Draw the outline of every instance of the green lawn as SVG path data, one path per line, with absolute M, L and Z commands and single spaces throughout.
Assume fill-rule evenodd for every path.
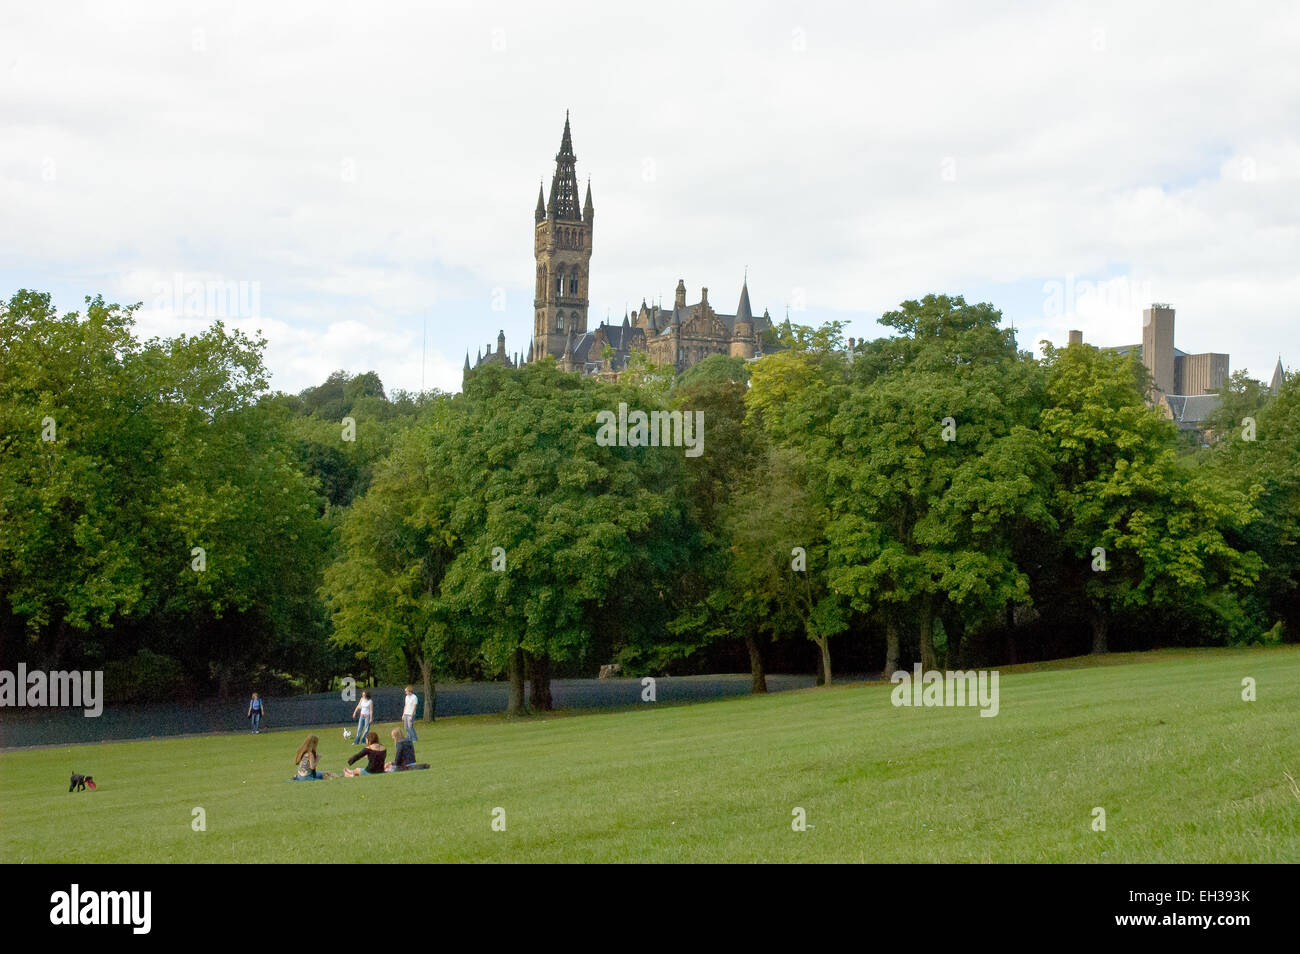
M 888 685 L 854 686 L 681 706 L 506 722 L 493 716 L 442 721 L 422 730 L 417 755 L 435 766 L 428 772 L 287 784 L 301 731 L 71 747 L 0 754 L 0 860 L 6 862 L 507 861 L 1300 862 L 1300 803 L 1283 773 L 1300 778 L 1300 646 L 1280 649 L 1173 651 L 1109 658 L 1104 665 L 1002 669 L 999 716 L 981 719 L 977 709 L 894 708 Z M 335 727 L 319 731 L 324 768 L 339 769 L 353 750 Z M 72 770 L 95 775 L 99 792 L 65 793 Z M 1258 702 L 1241 701 L 1242 678 L 1257 681 Z M 791 831 L 792 809 L 806 809 L 808 831 Z M 1092 809 L 1105 808 L 1107 831 L 1092 831 Z M 207 831 L 191 830 L 193 808 L 205 808 Z M 506 831 L 490 829 L 496 807 L 505 809 Z

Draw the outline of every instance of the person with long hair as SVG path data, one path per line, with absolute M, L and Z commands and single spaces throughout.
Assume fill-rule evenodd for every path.
M 367 691 L 363 690 L 359 701 L 354 709 L 353 718 L 359 716 L 354 744 L 362 744 L 371 727 L 373 711 L 373 700 Z
M 317 770 L 319 758 L 317 751 L 318 737 L 314 735 L 309 735 L 297 751 L 294 761 L 297 768 L 294 780 L 318 780 L 328 777 Z
M 393 728 L 391 735 L 395 745 L 395 760 L 385 766 L 385 771 L 397 771 L 425 769 L 431 767 L 426 763 L 416 763 L 414 745 L 412 739 L 400 737 L 399 730 Z

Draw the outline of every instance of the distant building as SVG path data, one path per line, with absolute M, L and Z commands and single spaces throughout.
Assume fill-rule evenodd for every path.
M 1211 352 L 1192 354 L 1181 351 L 1174 346 L 1175 309 L 1170 305 L 1156 303 L 1143 310 L 1142 343 L 1106 348 L 1121 354 L 1137 354 L 1149 373 L 1152 385 L 1147 402 L 1159 408 L 1184 431 L 1204 432 L 1207 421 L 1220 402 L 1219 391 L 1227 385 L 1229 378 L 1229 354 Z M 1069 343 L 1082 343 L 1082 332 L 1069 331 Z
M 708 300 L 708 288 L 702 288 L 699 302 L 687 306 L 685 281 L 678 281 L 671 310 L 642 300 L 640 309 L 624 316 L 621 324 L 603 323 L 588 331 L 590 261 L 593 247 L 594 207 L 589 182 L 581 206 L 569 120 L 567 115 L 548 199 L 539 184 L 534 231 L 536 271 L 533 338 L 526 352 L 512 356 L 505 351 L 504 334 L 499 334 L 497 350 L 480 351 L 473 366 L 492 361 L 512 368 L 551 355 L 563 370 L 613 377 L 626 368 L 633 351 L 643 352 L 653 363 L 672 365 L 679 373 L 715 353 L 748 359 L 762 353 L 763 334 L 773 325 L 767 309 L 759 317 L 753 314 L 745 275 L 734 315 L 716 312 Z M 472 369 L 467 352 L 464 371 Z

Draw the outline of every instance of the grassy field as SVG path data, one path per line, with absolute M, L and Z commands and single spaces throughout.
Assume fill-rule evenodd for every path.
M 981 719 L 977 709 L 894 708 L 888 685 L 863 685 L 690 705 L 506 722 L 494 716 L 443 720 L 422 730 L 417 752 L 431 771 L 290 784 L 291 758 L 305 731 L 165 740 L 10 752 L 0 755 L 0 859 L 5 862 L 692 861 L 755 862 L 1300 862 L 1300 802 L 1283 773 L 1300 778 L 1300 646 L 1281 649 L 1172 651 L 1001 670 L 999 716 Z M 323 768 L 340 770 L 353 748 L 333 729 L 320 731 Z M 65 793 L 73 770 L 94 775 L 101 788 L 95 793 Z M 1242 701 L 1242 679 L 1257 681 L 1258 702 Z M 1093 808 L 1106 809 L 1106 831 L 1092 831 Z M 792 831 L 794 808 L 806 810 L 808 830 Z M 206 812 L 206 831 L 191 830 L 195 807 Z M 492 812 L 504 808 L 506 831 L 492 831 Z

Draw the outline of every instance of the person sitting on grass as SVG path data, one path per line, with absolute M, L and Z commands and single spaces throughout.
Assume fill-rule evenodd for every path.
M 348 759 L 348 764 L 351 765 L 363 757 L 368 758 L 368 764 L 362 768 L 345 770 L 344 775 L 350 777 L 366 774 L 383 774 L 387 751 L 379 742 L 378 734 L 372 731 L 367 734 L 366 739 L 367 745 Z
M 394 741 L 396 753 L 395 760 L 385 765 L 385 771 L 398 771 L 424 769 L 429 769 L 429 764 L 415 762 L 414 742 L 408 738 L 400 738 L 398 729 L 392 729 L 391 736 Z
M 309 735 L 298 750 L 294 760 L 298 770 L 293 780 L 317 780 L 326 778 L 328 776 L 317 771 L 317 767 L 319 759 L 316 748 L 319 741 L 317 735 Z

